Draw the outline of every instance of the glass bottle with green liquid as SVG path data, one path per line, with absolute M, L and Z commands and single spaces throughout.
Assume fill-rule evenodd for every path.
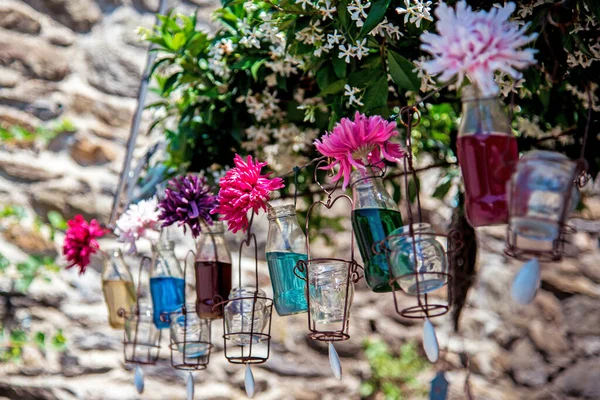
M 283 316 L 307 312 L 307 302 L 305 293 L 306 283 L 293 272 L 298 260 L 307 260 L 306 236 L 297 222 L 295 205 L 284 205 L 269 208 L 268 212 L 269 228 L 266 249 L 266 256 L 273 289 L 274 304 L 278 315 Z
M 389 282 L 391 278 L 386 253 L 374 254 L 373 249 L 373 244 L 383 240 L 396 229 L 403 226 L 401 215 L 392 197 L 386 190 L 384 186 L 382 176 L 369 167 L 356 170 L 352 175 L 351 183 L 353 198 L 352 224 L 355 236 L 364 264 L 364 274 L 367 285 L 374 292 L 389 292 L 400 288 L 395 283 L 393 289 Z

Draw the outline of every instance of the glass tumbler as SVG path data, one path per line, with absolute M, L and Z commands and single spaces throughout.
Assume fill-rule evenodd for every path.
M 153 310 L 151 306 L 146 304 L 140 304 L 139 311 L 126 315 L 125 319 L 124 330 L 125 361 L 142 364 L 152 364 L 156 362 L 160 346 L 160 330 L 156 328 L 153 319 Z
M 209 349 L 210 343 L 210 329 L 209 322 L 205 319 L 200 318 L 196 312 L 195 308 L 195 304 L 187 304 L 185 312 L 181 309 L 176 312 L 171 313 L 170 318 L 170 329 L 171 343 L 176 345 L 178 351 L 186 358 L 197 358 L 205 355 Z
M 310 262 L 308 268 L 309 300 L 311 319 L 317 324 L 329 324 L 343 321 L 347 310 L 346 320 L 349 316 L 349 310 L 353 299 L 354 289 L 353 281 L 349 277 L 349 262 L 331 260 L 333 261 L 314 262 Z
M 265 299 L 266 295 L 263 290 L 252 287 L 239 287 L 232 290 L 229 296 L 229 301 L 225 306 L 224 313 L 226 333 L 234 344 L 242 346 L 252 343 L 257 343 L 261 341 L 263 332 L 270 318 L 270 307 L 268 307 Z M 257 295 L 256 302 L 254 299 L 255 292 Z

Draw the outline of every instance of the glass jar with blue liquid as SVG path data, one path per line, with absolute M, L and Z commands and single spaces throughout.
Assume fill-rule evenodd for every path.
M 307 260 L 306 238 L 298 223 L 294 204 L 282 206 L 270 207 L 268 211 L 269 227 L 266 249 L 266 256 L 273 290 L 274 304 L 278 315 L 283 316 L 307 312 L 307 304 L 305 292 L 305 282 L 293 273 L 298 260 Z
M 150 282 L 150 288 L 153 305 L 153 322 L 158 329 L 170 328 L 170 313 L 180 309 L 184 303 L 185 282 L 180 264 L 175 255 L 174 250 L 174 242 L 169 240 L 161 240 L 153 249 L 152 266 Z
M 389 282 L 391 278 L 386 254 L 382 251 L 380 255 L 373 252 L 373 244 L 382 241 L 395 230 L 403 226 L 401 215 L 393 198 L 386 190 L 383 183 L 382 174 L 375 171 L 370 167 L 359 169 L 352 174 L 351 185 L 353 196 L 352 224 L 354 233 L 364 264 L 364 274 L 367 285 L 374 292 L 388 292 L 400 288 L 395 283 L 393 289 Z

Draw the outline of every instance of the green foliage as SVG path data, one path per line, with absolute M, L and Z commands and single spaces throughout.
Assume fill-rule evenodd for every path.
M 364 344 L 365 354 L 371 368 L 371 378 L 361 383 L 360 392 L 362 398 L 383 398 L 391 400 L 424 398 L 427 393 L 427 387 L 417 380 L 418 375 L 426 369 L 428 365 L 427 361 L 418 354 L 414 343 L 402 344 L 398 356 L 391 354 L 388 346 L 384 341 L 377 339 L 367 339 Z
M 19 125 L 13 125 L 6 127 L 0 125 L 0 140 L 3 142 L 24 144 L 38 142 L 47 143 L 59 134 L 63 132 L 73 132 L 77 130 L 72 123 L 66 119 L 56 122 L 49 126 L 39 126 L 33 132 Z
M 21 358 L 24 348 L 28 346 L 34 346 L 43 351 L 48 350 L 47 341 L 47 334 L 40 331 L 30 334 L 24 330 L 20 329 L 16 329 L 8 330 L 0 326 L 0 362 L 18 362 Z M 50 349 L 57 351 L 64 351 L 66 348 L 66 340 L 60 328 L 50 339 Z

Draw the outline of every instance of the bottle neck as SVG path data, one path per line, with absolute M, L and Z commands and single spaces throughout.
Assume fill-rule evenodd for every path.
M 383 209 L 391 209 L 396 210 L 397 206 L 391 195 L 386 191 L 380 171 L 368 167 L 364 169 L 359 169 L 353 173 L 351 184 L 353 196 L 353 204 L 354 209 L 374 208 Z
M 489 98 L 473 98 L 463 99 L 461 121 L 459 132 L 459 136 L 487 134 L 508 135 L 513 135 L 508 117 L 502 108 L 499 100 L 494 96 Z

